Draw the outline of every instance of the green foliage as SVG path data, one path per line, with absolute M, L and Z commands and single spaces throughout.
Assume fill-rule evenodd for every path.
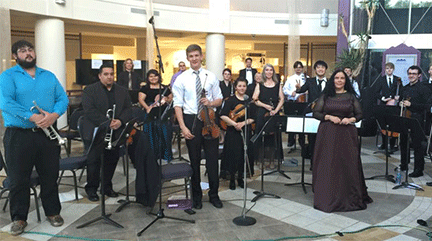
M 337 56 L 337 61 L 335 65 L 336 68 L 340 68 L 349 67 L 354 70 L 356 69 L 361 62 L 362 58 L 362 55 L 359 49 L 350 48 L 352 49 L 343 49 L 339 56 Z

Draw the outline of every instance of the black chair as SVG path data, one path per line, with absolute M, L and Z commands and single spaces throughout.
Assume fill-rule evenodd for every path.
M 184 179 L 184 183 L 186 198 L 187 199 L 189 198 L 188 191 L 188 185 L 190 188 L 190 192 L 191 190 L 191 186 L 190 179 L 192 175 L 193 171 L 189 163 L 171 163 L 163 165 L 162 166 L 162 183 L 173 180 L 178 179 Z M 163 187 L 166 188 L 172 188 L 177 187 L 183 185 L 172 185 L 174 186 Z
M 59 165 L 59 169 L 61 172 L 58 182 L 59 185 L 65 171 L 71 171 L 73 175 L 74 182 L 75 196 L 77 201 L 78 199 L 78 184 L 76 172 L 77 170 L 81 169 L 84 171 L 86 166 L 88 150 L 85 149 L 83 155 L 71 157 L 61 158 L 60 161 Z M 81 116 L 77 122 L 79 126 L 83 120 L 83 119 Z M 79 131 L 80 136 L 82 136 L 83 135 L 82 130 L 83 132 L 82 128 L 76 128 L 80 130 Z
M 39 181 L 39 177 L 36 171 L 33 170 L 32 175 L 31 173 L 30 183 L 31 195 L 33 195 L 35 200 L 35 210 L 36 208 L 38 222 L 41 222 L 40 212 L 39 208 L 38 197 L 37 193 L 36 188 L 40 183 Z M 10 189 L 10 180 L 6 175 L 6 179 L 3 180 L 2 185 L 1 187 L 0 185 L 0 199 L 2 199 L 4 193 L 9 191 Z M 7 175 L 7 170 L 3 157 L 2 153 L 0 151 L 0 170 L 4 169 Z M 5 213 L 7 205 L 9 201 L 9 196 L 8 196 L 3 207 L 3 210 Z
M 67 139 L 67 145 L 66 152 L 68 156 L 70 155 L 71 151 L 71 146 L 72 140 L 78 141 L 82 141 L 81 136 L 78 130 L 78 121 L 80 117 L 84 114 L 84 110 L 81 108 L 79 108 L 74 110 L 72 114 L 68 117 L 68 125 L 65 127 L 59 130 L 59 135 L 62 137 Z

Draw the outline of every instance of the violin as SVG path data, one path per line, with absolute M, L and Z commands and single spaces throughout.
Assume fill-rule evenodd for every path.
M 216 114 L 214 110 L 204 105 L 203 109 L 199 114 L 204 124 L 203 128 L 202 129 L 202 134 L 204 138 L 209 140 L 219 138 L 220 133 L 220 129 L 217 125 L 215 119 L 216 121 Z M 201 96 L 201 98 L 205 98 L 206 96 L 205 90 L 203 89 Z
M 228 117 L 235 122 L 237 122 L 237 121 L 245 116 L 246 106 L 243 104 L 239 104 L 232 110 L 231 110 Z M 221 125 L 222 129 L 226 130 L 227 126 L 227 124 L 225 121 L 221 120 Z M 253 123 L 251 125 L 253 131 L 255 128 L 255 123 Z

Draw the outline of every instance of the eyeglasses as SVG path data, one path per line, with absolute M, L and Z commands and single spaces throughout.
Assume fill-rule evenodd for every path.
M 418 75 L 419 73 L 408 72 L 408 75 Z

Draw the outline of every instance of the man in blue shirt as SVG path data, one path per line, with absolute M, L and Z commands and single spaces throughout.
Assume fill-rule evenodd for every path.
M 30 200 L 30 178 L 34 165 L 40 178 L 41 190 L 40 195 L 45 213 L 52 226 L 61 226 L 64 222 L 60 215 L 61 205 L 59 199 L 57 182 L 59 170 L 60 147 L 57 140 L 52 140 L 41 130 L 54 124 L 59 117 L 66 111 L 68 104 L 68 98 L 63 88 L 53 73 L 36 66 L 36 55 L 32 44 L 23 39 L 13 44 L 12 49 L 13 56 L 18 64 L 0 74 L 0 105 L 6 129 L 4 137 L 5 160 L 10 182 L 10 212 L 13 223 L 10 231 L 12 235 L 20 235 L 26 226 Z M 42 113 L 30 109 L 34 106 L 33 101 L 42 109 Z

